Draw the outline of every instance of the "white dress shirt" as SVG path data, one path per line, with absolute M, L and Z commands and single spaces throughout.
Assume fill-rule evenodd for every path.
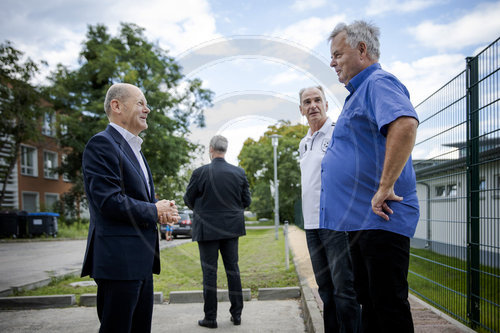
M 143 141 L 140 137 L 133 134 L 127 130 L 120 126 L 114 123 L 109 124 L 118 131 L 128 143 L 135 155 L 139 163 L 147 183 L 148 192 L 151 194 L 149 178 L 147 169 L 143 158 L 141 154 L 141 146 Z
M 321 187 L 321 163 L 331 139 L 334 128 L 334 124 L 329 117 L 320 129 L 311 135 L 311 129 L 309 129 L 307 134 L 301 141 L 299 146 L 302 192 L 302 209 L 304 221 L 304 229 L 319 229 L 319 215 Z

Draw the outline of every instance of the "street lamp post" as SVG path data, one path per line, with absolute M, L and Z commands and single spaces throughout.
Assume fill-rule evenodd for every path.
M 275 134 L 271 135 L 271 136 L 274 155 L 274 183 L 275 189 L 274 193 L 275 201 L 275 239 L 278 240 L 279 218 L 279 199 L 277 171 L 277 153 L 278 139 L 282 136 Z

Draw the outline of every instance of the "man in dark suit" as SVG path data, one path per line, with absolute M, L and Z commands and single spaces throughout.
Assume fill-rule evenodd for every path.
M 150 111 L 142 91 L 133 85 L 120 83 L 110 87 L 106 96 L 104 107 L 110 123 L 107 128 L 90 139 L 84 151 L 82 164 L 85 188 L 90 210 L 90 221 L 87 246 L 81 276 L 90 275 L 97 282 L 97 312 L 101 324 L 99 332 L 150 332 L 153 306 L 153 284 L 152 273 L 159 274 L 160 269 L 158 232 L 156 222 L 169 223 L 177 221 L 179 217 L 174 201 L 156 200 L 151 172 L 140 148 L 142 141 L 138 134 L 147 128 L 147 117 Z
M 226 272 L 229 292 L 231 320 L 234 325 L 240 325 L 243 306 L 242 288 L 238 263 L 238 238 L 246 234 L 244 222 L 244 208 L 249 206 L 251 202 L 248 182 L 244 170 L 226 162 L 224 158 L 228 143 L 225 137 L 216 134 L 210 141 L 209 150 L 211 163 L 203 166 L 195 170 L 192 175 L 184 197 L 185 204 L 194 211 L 194 215 L 192 235 L 193 241 L 198 241 L 203 277 L 204 311 L 206 316 L 197 323 L 201 326 L 212 328 L 217 328 L 217 270 L 218 252 L 220 251 Z

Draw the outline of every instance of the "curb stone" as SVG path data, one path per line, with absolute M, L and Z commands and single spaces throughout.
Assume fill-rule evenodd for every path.
M 169 297 L 169 304 L 190 303 L 204 303 L 203 296 L 203 290 L 195 290 L 193 291 L 174 291 L 170 292 Z M 217 289 L 217 298 L 218 302 L 225 301 L 229 301 L 229 294 L 228 290 L 221 290 Z M 243 301 L 251 301 L 251 291 L 248 287 L 244 289 L 242 289 L 243 295 Z
M 94 293 L 88 293 L 86 294 L 82 294 L 80 295 L 79 306 L 91 307 L 96 306 L 97 300 L 97 295 Z M 164 298 L 163 297 L 163 292 L 154 292 L 154 304 L 159 304 L 163 303 Z
M 258 288 L 258 300 L 262 301 L 263 300 L 280 300 L 297 298 L 301 298 L 301 292 L 299 287 L 286 287 L 282 288 Z
M 72 306 L 76 304 L 76 298 L 74 294 L 68 295 L 59 295 L 37 296 L 11 297 L 0 297 L 0 309 L 39 309 L 46 308 L 63 307 L 67 307 Z

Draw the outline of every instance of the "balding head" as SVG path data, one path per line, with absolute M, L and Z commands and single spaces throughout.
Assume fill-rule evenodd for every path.
M 111 115 L 111 101 L 115 99 L 123 103 L 130 95 L 131 90 L 138 89 L 136 86 L 126 83 L 115 83 L 108 89 L 104 103 L 104 109 L 109 119 Z

